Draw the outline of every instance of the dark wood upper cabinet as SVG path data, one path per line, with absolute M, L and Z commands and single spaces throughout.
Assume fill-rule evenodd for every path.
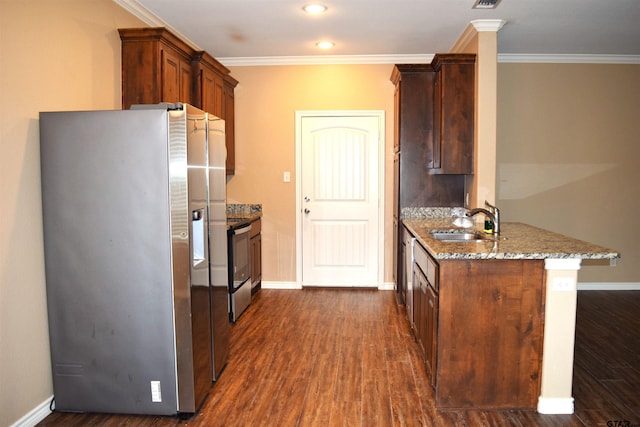
M 192 60 L 193 50 L 185 43 L 171 33 L 162 28 L 138 28 L 134 29 L 119 29 L 122 45 L 122 105 L 124 109 L 129 109 L 132 104 L 148 104 L 164 102 L 179 102 L 192 103 Z
M 235 114 L 234 89 L 238 82 L 229 74 L 229 70 L 205 51 L 196 51 L 164 27 L 142 28 L 119 29 L 122 46 L 122 105 L 124 110 L 135 104 L 153 104 L 163 102 L 173 103 L 178 102 L 188 103 L 225 120 L 227 159 L 227 175 L 232 175 L 235 171 Z
M 433 122 L 429 118 L 432 114 L 432 104 L 430 100 L 432 96 L 433 76 L 433 70 L 429 64 L 399 64 L 394 67 L 390 79 L 395 86 L 394 99 L 394 119 L 395 125 L 394 152 L 400 152 L 402 147 L 408 150 L 412 150 L 414 146 L 426 145 L 431 140 Z M 420 148 L 420 156 L 424 157 L 423 149 Z
M 394 152 L 410 157 L 412 161 L 422 165 L 428 174 L 466 175 L 474 173 L 474 129 L 475 107 L 475 54 L 436 54 L 430 64 L 400 64 L 395 66 L 390 79 L 395 85 L 394 101 L 395 125 Z
M 222 117 L 224 113 L 224 77 L 229 71 L 210 55 L 202 50 L 193 55 L 194 89 L 194 104 L 200 105 L 200 108 L 217 116 Z
M 431 174 L 472 174 L 474 170 L 475 63 L 475 54 L 436 54 L 431 64 L 435 73 L 433 85 L 433 146 L 427 166 Z
M 395 215 L 399 219 L 401 209 L 406 207 L 451 206 L 462 206 L 464 202 L 464 174 L 440 172 L 434 175 L 429 167 L 434 157 L 434 119 L 435 115 L 434 94 L 434 83 L 436 72 L 431 64 L 399 64 L 394 67 L 390 78 L 395 87 L 394 138 L 395 155 L 394 160 L 394 204 L 396 208 Z M 470 143 L 473 151 L 473 138 Z

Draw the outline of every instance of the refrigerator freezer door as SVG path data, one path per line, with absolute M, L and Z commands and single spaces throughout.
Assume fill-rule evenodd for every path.
M 40 113 L 42 187 L 46 280 L 54 392 L 57 411 L 154 414 L 168 415 L 177 413 L 175 342 L 174 327 L 174 293 L 185 293 L 184 285 L 188 282 L 189 248 L 186 198 L 182 203 L 170 199 L 169 185 L 186 189 L 186 150 L 174 149 L 171 177 L 167 166 L 170 162 L 167 141 L 168 128 L 166 110 Z M 176 209 L 171 215 L 167 207 L 174 204 Z

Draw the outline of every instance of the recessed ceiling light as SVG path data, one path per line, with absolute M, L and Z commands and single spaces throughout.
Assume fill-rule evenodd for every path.
M 326 11 L 327 7 L 323 5 L 319 4 L 310 4 L 303 7 L 303 8 L 307 13 L 314 14 L 320 14 Z
M 317 46 L 322 49 L 329 49 L 333 47 L 334 47 L 334 43 L 329 41 L 323 41 L 316 43 L 316 47 Z

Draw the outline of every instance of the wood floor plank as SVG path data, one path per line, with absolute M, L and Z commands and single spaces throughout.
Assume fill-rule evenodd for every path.
M 640 425 L 640 409 L 637 396 L 640 383 L 640 292 L 580 291 L 578 297 L 574 378 L 575 415 L 543 415 L 533 411 L 502 410 L 492 411 L 439 410 L 434 407 L 433 390 L 427 380 L 424 366 L 403 306 L 398 305 L 393 292 L 339 289 L 281 290 L 262 289 L 254 298 L 248 309 L 232 327 L 229 362 L 199 412 L 191 418 L 125 415 L 52 413 L 38 425 L 71 427 L 100 426 L 154 427 L 247 426 L 323 427 L 340 426 L 447 426 L 543 427 L 606 426 L 610 420 L 627 420 L 632 425 Z
M 345 427 L 358 426 L 362 426 L 361 415 L 361 402 L 357 401 L 343 401 L 335 400 L 332 406 L 329 426 L 341 426 Z
M 402 361 L 392 361 L 388 363 L 389 375 L 389 382 L 391 401 L 391 408 L 394 425 L 421 425 L 425 422 L 419 396 L 417 392 L 416 387 L 413 368 L 409 363 Z
M 374 368 L 368 370 L 364 374 L 362 394 L 362 426 L 378 426 L 383 427 L 393 425 L 392 421 L 393 419 L 391 408 L 391 399 L 387 369 L 381 368 Z
M 324 426 L 329 425 L 331 414 L 331 410 L 334 400 L 334 392 L 338 368 L 338 360 L 334 355 L 327 353 L 318 353 L 313 362 L 314 369 L 311 373 L 304 398 L 299 425 L 301 426 L 314 425 Z

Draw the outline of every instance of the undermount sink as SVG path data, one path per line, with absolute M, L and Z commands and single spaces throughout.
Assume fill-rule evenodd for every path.
M 438 230 L 430 232 L 431 236 L 437 240 L 444 242 L 478 242 L 485 241 L 490 239 L 490 237 L 481 232 L 469 231 L 463 231 L 456 229 L 452 230 Z

